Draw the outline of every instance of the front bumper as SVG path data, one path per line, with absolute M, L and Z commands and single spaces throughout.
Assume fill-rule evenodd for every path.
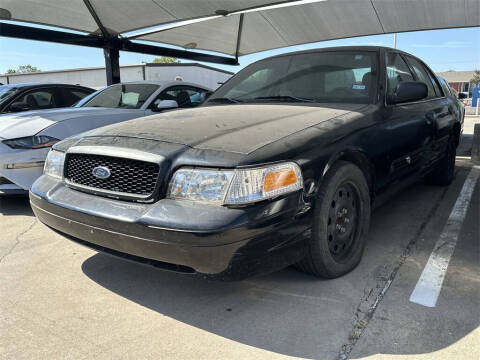
M 55 230 L 78 242 L 97 250 L 138 261 L 145 262 L 170 270 L 199 273 L 226 280 L 239 280 L 253 275 L 271 272 L 297 262 L 305 255 L 305 241 L 310 231 L 310 213 L 305 206 L 300 192 L 272 201 L 241 208 L 230 208 L 163 199 L 153 204 L 133 203 L 100 197 L 70 189 L 65 184 L 47 176 L 42 176 L 33 185 L 30 194 L 32 208 L 39 220 Z
M 36 179 L 42 175 L 44 162 L 50 148 L 20 150 L 12 149 L 0 141 L 0 177 L 3 177 L 9 180 L 25 193 L 31 186 Z M 13 192 L 11 191 L 7 192 L 6 190 L 10 188 L 3 186 L 5 194 Z

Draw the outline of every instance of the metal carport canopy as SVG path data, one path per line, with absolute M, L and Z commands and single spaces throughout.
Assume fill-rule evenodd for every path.
M 370 35 L 424 30 L 480 26 L 480 0 L 293 0 L 289 1 L 235 0 L 37 0 L 0 0 L 0 19 L 40 24 L 85 32 L 92 40 L 98 37 L 109 40 L 108 46 L 99 46 L 116 50 L 135 51 L 135 39 L 173 45 L 190 50 L 206 50 L 226 55 L 227 57 L 203 54 L 202 61 L 235 63 L 239 56 L 270 49 L 334 39 Z M 28 38 L 36 38 L 26 33 L 20 36 L 14 28 L 8 28 L 2 23 L 0 27 L 0 35 Z M 168 47 L 159 49 L 167 49 L 166 55 L 178 55 L 178 57 L 195 58 L 198 52 L 187 51 L 168 53 Z M 138 52 L 150 52 L 148 47 Z M 161 50 L 152 53 L 158 54 Z

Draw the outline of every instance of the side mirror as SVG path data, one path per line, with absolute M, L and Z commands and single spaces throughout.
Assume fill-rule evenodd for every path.
M 14 112 L 18 112 L 31 110 L 32 109 L 31 106 L 26 103 L 20 102 L 13 102 L 9 107 L 9 111 Z
M 460 92 L 458 94 L 458 99 L 465 99 L 467 98 L 467 94 Z
M 392 99 L 395 104 L 401 103 L 418 101 L 423 99 L 427 97 L 428 93 L 428 89 L 426 84 L 422 82 L 402 82 L 397 85 L 395 90 L 395 94 Z
M 173 100 L 161 100 L 157 105 L 156 107 L 157 111 L 161 111 L 165 110 L 178 108 L 178 104 L 177 101 Z

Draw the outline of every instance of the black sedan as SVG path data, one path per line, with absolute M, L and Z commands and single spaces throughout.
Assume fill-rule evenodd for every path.
M 395 186 L 403 186 L 421 177 L 432 184 L 449 185 L 454 177 L 455 154 L 463 124 L 463 115 L 457 101 L 443 88 L 434 74 L 420 59 L 398 50 L 379 47 L 343 47 L 286 54 L 262 60 L 245 68 L 227 82 L 202 107 L 152 116 L 102 128 L 58 143 L 48 155 L 44 173 L 32 186 L 30 198 L 34 212 L 42 222 L 71 239 L 96 250 L 177 271 L 194 272 L 221 279 L 239 279 L 280 269 L 292 264 L 316 276 L 335 278 L 352 270 L 359 262 L 368 237 L 371 208 L 380 197 Z
M 11 113 L 24 111 L 48 109 L 66 107 L 70 107 L 88 95 L 96 91 L 87 87 L 75 85 L 63 84 L 37 83 L 21 83 L 17 84 L 0 85 L 0 113 Z

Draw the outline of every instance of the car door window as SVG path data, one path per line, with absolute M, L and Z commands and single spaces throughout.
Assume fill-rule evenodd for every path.
M 429 73 L 423 65 L 417 60 L 411 57 L 407 57 L 408 60 L 418 80 L 426 84 L 428 89 L 428 94 L 427 99 L 435 98 L 441 96 L 440 90 L 436 84 L 431 77 Z
M 86 102 L 82 102 L 82 106 L 89 107 L 121 108 L 126 109 L 140 109 L 143 105 L 154 92 L 158 90 L 159 86 L 154 84 L 142 83 L 141 84 L 135 83 L 128 83 L 126 84 L 118 84 L 112 85 L 96 93 Z
M 154 111 L 156 110 L 159 103 L 163 100 L 175 100 L 178 104 L 179 108 L 185 108 L 194 107 L 200 105 L 207 97 L 209 92 L 206 90 L 192 87 L 188 86 L 173 86 L 168 88 L 161 92 L 158 96 L 153 102 L 150 108 Z
M 89 94 L 91 93 L 80 89 L 72 88 L 59 88 L 58 90 L 61 95 L 62 100 L 61 102 L 61 106 L 66 107 L 70 107 L 74 105 L 79 101 Z
M 30 91 L 26 93 L 17 98 L 14 102 L 18 102 L 23 103 L 28 105 L 30 109 L 34 110 L 37 109 L 45 109 L 52 108 L 56 107 L 55 96 L 55 89 L 41 89 Z
M 445 95 L 446 96 L 452 96 L 452 93 L 449 85 L 443 78 L 439 78 L 440 84 L 442 88 L 443 92 Z
M 392 99 L 395 91 L 398 84 L 402 82 L 410 82 L 415 80 L 407 64 L 403 58 L 399 53 L 388 53 L 387 56 L 387 102 L 391 103 L 390 99 Z

